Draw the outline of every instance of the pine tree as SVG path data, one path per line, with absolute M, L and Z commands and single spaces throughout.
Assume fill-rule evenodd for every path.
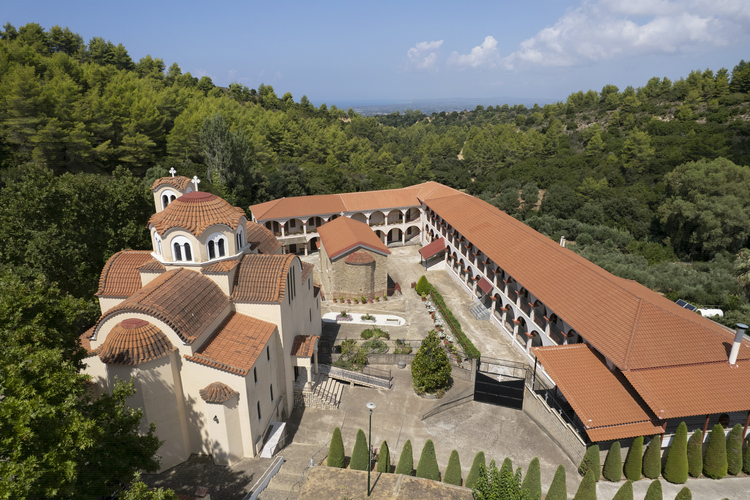
M 502 475 L 503 471 L 506 471 L 513 475 L 513 467 L 512 460 L 508 457 L 507 456 L 504 460 L 500 470 L 500 474 Z
M 396 474 L 401 474 L 409 476 L 413 475 L 413 457 L 412 446 L 410 440 L 407 440 L 402 450 L 396 470 Z
M 411 369 L 414 388 L 420 392 L 434 393 L 449 386 L 451 381 L 451 365 L 444 348 L 435 330 L 431 330 L 423 341 L 416 354 L 412 362 Z
M 692 493 L 686 486 L 679 491 L 674 500 L 692 500 Z
M 485 465 L 485 457 L 484 452 L 481 451 L 476 454 L 471 468 L 465 482 L 465 487 L 469 488 L 473 488 L 479 476 L 479 471 L 480 465 Z
M 703 472 L 705 476 L 715 479 L 719 479 L 725 477 L 728 469 L 725 434 L 722 425 L 717 423 L 712 429 L 709 435 L 709 440 L 703 462 Z
M 742 434 L 743 428 L 741 424 L 736 424 L 730 432 L 726 441 L 727 465 L 728 465 L 727 472 L 732 475 L 736 475 L 742 471 L 743 467 L 743 454 L 742 452 L 743 438 Z
M 355 470 L 361 470 L 365 471 L 368 470 L 370 460 L 368 447 L 365 435 L 362 429 L 359 429 L 357 433 L 355 444 L 350 463 L 350 469 Z
M 675 484 L 682 484 L 686 482 L 689 470 L 687 452 L 687 427 L 685 422 L 681 422 L 676 431 L 667 455 L 663 476 L 666 481 Z
M 631 481 L 637 481 L 641 479 L 642 475 L 643 440 L 643 436 L 635 438 L 628 451 L 624 467 L 624 473 L 626 478 Z
M 654 436 L 648 446 L 643 458 L 643 472 L 644 476 L 650 479 L 655 479 L 659 477 L 661 472 L 661 440 L 659 436 Z
M 612 500 L 633 500 L 634 496 L 633 490 L 632 481 L 628 480 L 622 485 L 615 495 Z
M 656 478 L 650 485 L 643 500 L 663 500 L 662 487 L 660 481 Z
M 343 442 L 341 434 L 340 427 L 335 427 L 329 448 L 328 458 L 327 456 L 327 467 L 344 468 L 345 466 L 345 455 Z
M 538 457 L 534 457 L 530 463 L 522 484 L 522 489 L 527 489 L 530 493 L 532 498 L 540 498 L 542 493 L 541 480 L 541 475 L 540 462 Z
M 391 463 L 389 450 L 388 446 L 387 441 L 384 440 L 380 448 L 377 466 L 377 472 L 387 473 L 391 473 Z
M 440 482 L 441 478 L 435 452 L 434 445 L 431 439 L 428 439 L 423 448 L 417 468 L 416 477 L 425 478 Z
M 596 481 L 595 476 L 593 470 L 589 469 L 586 473 L 574 497 L 574 500 L 596 500 Z
M 602 475 L 608 480 L 614 482 L 619 482 L 622 477 L 622 468 L 623 468 L 621 456 L 621 446 L 619 441 L 615 441 L 611 446 L 606 458 Z
M 546 500 L 567 500 L 567 496 L 566 475 L 564 465 L 559 465 L 546 496 Z
M 699 429 L 694 432 L 689 441 L 687 450 L 688 466 L 689 476 L 696 478 L 702 474 L 703 466 L 703 431 Z
M 461 466 L 457 450 L 453 450 L 451 453 L 444 477 L 443 482 L 459 486 L 462 486 L 463 482 L 461 475 Z
M 599 481 L 601 473 L 600 458 L 600 450 L 598 444 L 594 444 L 587 449 L 578 470 L 581 475 L 585 476 L 586 472 L 590 470 L 594 473 L 595 481 Z

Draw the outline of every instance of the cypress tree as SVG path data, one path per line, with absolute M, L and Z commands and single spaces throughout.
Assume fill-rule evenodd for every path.
M 743 454 L 743 473 L 750 475 L 750 436 L 744 441 Z
M 589 447 L 586 451 L 578 470 L 581 475 L 585 476 L 586 472 L 590 470 L 594 473 L 595 481 L 599 481 L 601 473 L 600 458 L 600 452 L 599 445 L 596 444 Z
M 631 481 L 637 481 L 641 479 L 642 473 L 643 441 L 644 440 L 643 436 L 635 438 L 628 451 L 624 467 L 624 473 L 626 478 Z
M 458 451 L 454 449 L 451 453 L 444 477 L 443 482 L 459 486 L 463 486 L 463 482 L 461 474 L 461 468 Z
M 369 452 L 365 435 L 362 429 L 358 429 L 357 435 L 350 463 L 350 469 L 366 471 L 369 467 Z
M 688 466 L 689 476 L 697 478 L 702 474 L 703 464 L 703 431 L 699 429 L 694 432 L 689 441 L 687 449 Z
M 661 440 L 659 436 L 654 436 L 648 446 L 643 458 L 643 475 L 650 479 L 655 479 L 659 477 L 661 472 Z
M 675 484 L 682 484 L 686 482 L 689 470 L 687 452 L 687 427 L 685 422 L 681 422 L 676 431 L 667 455 L 663 476 L 666 481 Z
M 434 445 L 431 439 L 428 439 L 423 448 L 417 468 L 416 477 L 425 478 L 440 482 L 441 478 L 435 452 Z
M 686 487 L 683 487 L 678 493 L 675 498 L 675 500 L 692 500 L 692 494 L 690 490 Z
M 345 455 L 343 442 L 340 429 L 341 428 L 337 427 L 334 430 L 330 445 L 326 463 L 328 467 L 343 468 L 345 467 Z
M 503 471 L 505 471 L 509 472 L 511 476 L 514 474 L 513 469 L 512 460 L 508 457 L 507 456 L 504 460 L 500 470 L 500 474 L 502 475 Z
M 621 446 L 619 441 L 615 441 L 611 446 L 606 458 L 602 475 L 608 480 L 614 482 L 619 482 L 622 477 L 622 468 L 623 468 L 621 456 Z
M 416 294 L 417 292 L 420 296 L 422 293 L 429 294 L 430 290 L 430 285 L 425 275 L 422 275 L 419 279 L 415 288 Z
M 663 500 L 662 487 L 660 481 L 656 478 L 650 485 L 643 500 Z
M 540 498 L 542 493 L 541 480 L 541 475 L 540 462 L 538 457 L 534 457 L 530 463 L 525 476 L 521 485 L 522 489 L 528 489 L 532 498 Z
M 592 470 L 588 470 L 585 475 L 575 495 L 573 500 L 596 500 L 596 481 L 595 476 Z
M 476 454 L 471 468 L 465 482 L 465 487 L 469 488 L 473 488 L 476 482 L 479 477 L 479 473 L 480 465 L 486 465 L 484 452 L 481 451 Z
M 566 472 L 563 465 L 559 465 L 546 496 L 546 500 L 567 500 Z
M 412 446 L 410 440 L 407 440 L 402 450 L 396 470 L 396 474 L 401 474 L 410 476 L 414 473 L 413 466 L 413 457 Z
M 632 481 L 628 480 L 622 485 L 615 495 L 612 500 L 633 500 L 634 496 L 633 490 Z
M 377 467 L 377 472 L 387 473 L 391 473 L 391 463 L 388 445 L 386 440 L 384 440 L 380 447 L 378 460 Z
M 705 476 L 715 479 L 719 479 L 726 476 L 728 468 L 726 448 L 726 441 L 722 425 L 717 423 L 712 429 L 709 435 L 709 440 L 703 462 L 703 472 Z
M 736 424 L 730 432 L 726 441 L 727 465 L 728 465 L 727 472 L 732 475 L 736 475 L 742 471 L 743 467 L 743 459 L 742 452 L 743 438 L 742 434 L 743 428 L 741 424 Z

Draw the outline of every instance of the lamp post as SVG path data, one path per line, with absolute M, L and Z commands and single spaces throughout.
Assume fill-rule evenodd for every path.
M 370 476 L 372 455 L 371 438 L 371 431 L 372 415 L 373 411 L 376 407 L 375 403 L 370 402 L 366 405 L 369 410 L 369 421 L 368 444 L 368 473 L 367 496 L 369 497 L 371 492 L 370 489 Z

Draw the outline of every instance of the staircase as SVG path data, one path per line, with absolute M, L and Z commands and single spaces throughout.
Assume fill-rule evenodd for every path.
M 329 376 L 321 367 L 319 374 L 313 376 L 312 384 L 308 384 L 304 374 L 300 375 L 296 381 L 294 387 L 294 405 L 308 408 L 329 409 L 338 409 L 344 385 Z
M 490 311 L 481 301 L 477 300 L 470 305 L 470 311 L 475 318 L 479 321 L 486 321 L 490 319 L 491 315 Z

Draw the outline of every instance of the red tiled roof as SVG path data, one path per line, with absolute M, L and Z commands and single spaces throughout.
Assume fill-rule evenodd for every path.
M 185 190 L 189 185 L 192 179 L 182 176 L 176 176 L 174 177 L 163 177 L 156 180 L 152 185 L 151 189 L 152 191 L 156 190 L 159 186 L 164 185 L 168 185 L 173 187 L 181 191 L 185 191 Z
M 445 249 L 446 245 L 444 238 L 440 238 L 433 241 L 427 245 L 419 249 L 419 251 L 423 259 L 428 259 L 433 256 Z
M 103 363 L 122 365 L 135 365 L 163 357 L 175 349 L 163 332 L 147 321 L 140 319 L 133 318 L 124 320 L 113 328 L 107 336 L 103 343 L 96 351 Z
M 164 265 L 155 259 L 152 259 L 139 267 L 138 270 L 144 272 L 154 272 L 161 273 L 165 271 L 166 269 Z
M 350 254 L 345 258 L 345 263 L 353 265 L 364 265 L 369 264 L 375 262 L 374 257 L 369 253 L 365 251 L 357 251 Z
M 82 346 L 85 350 L 87 354 L 87 357 L 95 355 L 97 353 L 91 347 L 90 340 L 94 333 L 95 327 L 91 327 L 79 336 Z
M 124 301 L 108 311 L 98 320 L 97 327 L 105 320 L 113 315 L 125 312 L 139 312 L 155 317 L 170 326 L 185 343 L 191 343 L 219 316 L 230 303 L 228 298 L 212 280 L 195 271 L 184 269 L 175 269 L 162 274 L 147 284 Z
M 259 254 L 276 254 L 282 245 L 270 230 L 263 226 L 248 220 L 246 227 L 247 232 L 246 241 L 251 244 L 252 248 L 257 248 Z
M 662 425 L 658 422 L 643 422 L 601 427 L 585 430 L 592 442 L 611 441 L 636 437 L 641 436 L 649 436 L 663 433 Z
M 242 302 L 279 302 L 283 300 L 286 286 L 286 278 L 293 260 L 298 259 L 294 254 L 278 255 L 265 255 L 251 254 L 244 255 L 240 262 L 239 268 L 235 275 L 234 285 L 232 293 L 232 300 Z
M 204 274 L 226 274 L 239 265 L 240 260 L 225 260 L 227 261 L 222 261 L 211 264 L 202 268 L 201 271 Z
M 489 294 L 493 287 L 491 283 L 483 277 L 481 277 L 479 281 L 478 286 L 482 291 Z
M 301 283 L 304 283 L 307 279 L 312 273 L 314 269 L 314 264 L 303 262 L 301 262 L 302 270 L 301 279 Z
M 388 249 L 367 224 L 355 220 L 347 217 L 340 217 L 319 227 L 320 240 L 327 253 L 329 259 L 333 259 L 352 249 L 360 246 L 384 254 L 388 254 L 392 253 Z
M 141 288 L 141 280 L 139 267 L 153 260 L 150 251 L 134 250 L 124 250 L 114 254 L 110 257 L 102 270 L 100 277 L 99 286 L 96 296 L 117 297 L 123 298 L 131 295 Z
M 315 344 L 319 337 L 320 336 L 304 335 L 295 336 L 293 345 L 291 351 L 291 356 L 304 357 L 309 357 L 313 356 Z
M 229 203 L 215 195 L 205 192 L 192 192 L 179 197 L 162 211 L 151 216 L 148 223 L 153 226 L 160 235 L 173 228 L 183 228 L 198 237 L 210 226 L 216 224 L 223 224 L 236 231 L 241 219 L 246 216 L 244 210 L 238 207 L 232 207 Z
M 201 347 L 193 356 L 185 355 L 186 359 L 194 362 L 239 375 L 245 376 L 253 366 L 276 329 L 276 325 L 237 313 L 231 313 L 217 330 Z
M 213 382 L 204 388 L 199 390 L 199 395 L 205 402 L 215 404 L 221 404 L 234 397 L 239 395 L 239 392 L 233 390 L 232 388 L 225 384 L 220 382 Z
M 340 213 L 346 210 L 345 206 L 339 195 L 323 195 L 307 196 L 284 198 L 251 206 L 250 209 L 255 219 L 261 220 L 298 217 L 308 215 L 324 215 Z

